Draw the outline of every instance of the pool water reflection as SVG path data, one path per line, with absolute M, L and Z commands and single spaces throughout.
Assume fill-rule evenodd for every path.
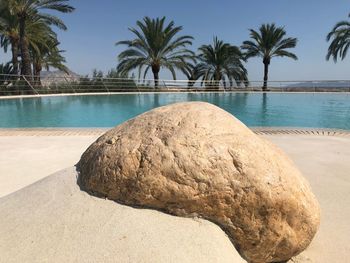
M 46 97 L 0 100 L 0 127 L 6 128 L 33 127 L 112 127 L 153 108 L 177 102 L 190 101 L 205 101 L 219 106 L 234 115 L 248 126 L 297 127 L 335 128 L 350 130 L 350 95 L 346 93 L 246 93 L 170 93 L 162 94 L 130 94 L 110 95 L 68 96 Z

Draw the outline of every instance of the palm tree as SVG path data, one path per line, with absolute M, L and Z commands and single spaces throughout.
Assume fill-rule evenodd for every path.
M 67 67 L 63 64 L 65 61 L 64 57 L 60 54 L 63 52 L 58 47 L 60 43 L 57 39 L 57 35 L 42 19 L 38 19 L 35 21 L 30 21 L 27 26 L 27 33 L 32 64 L 33 64 L 33 74 L 35 82 L 40 86 L 40 74 L 44 66 L 48 71 L 50 67 L 56 68 L 63 71 L 68 71 Z
M 188 63 L 188 69 L 183 72 L 186 76 L 188 80 L 188 88 L 192 88 L 196 82 L 200 77 L 200 69 L 196 64 Z
M 345 20 L 337 23 L 329 33 L 326 38 L 328 42 L 331 41 L 326 58 L 328 60 L 329 60 L 331 56 L 335 62 L 337 61 L 338 57 L 340 57 L 342 61 L 346 56 L 348 49 L 350 45 L 350 22 Z M 350 13 L 349 16 L 350 18 Z
M 12 73 L 16 75 L 18 74 L 19 64 L 18 60 L 19 52 L 19 40 L 18 23 L 18 18 L 10 14 L 9 10 L 3 6 L 0 6 L 0 14 L 1 18 L 0 29 L 0 45 L 4 48 L 5 54 L 7 51 L 9 46 L 11 46 L 12 58 Z
M 202 84 L 205 80 L 207 86 L 214 86 L 218 88 L 221 80 L 226 87 L 226 81 L 228 81 L 232 87 L 234 82 L 238 86 L 242 83 L 248 84 L 247 71 L 243 64 L 244 60 L 244 57 L 239 47 L 230 44 L 218 39 L 217 37 L 214 37 L 213 44 L 207 45 L 202 45 L 199 49 L 199 54 L 198 59 L 200 63 L 196 65 L 191 77 L 194 79 L 202 78 Z
M 120 62 L 117 68 L 119 73 L 123 74 L 127 74 L 134 69 L 138 69 L 140 78 L 142 70 L 144 70 L 144 79 L 151 68 L 154 78 L 154 82 L 156 89 L 158 86 L 160 68 L 166 68 L 172 73 L 173 79 L 176 79 L 176 69 L 183 71 L 187 69 L 189 61 L 195 62 L 195 54 L 185 47 L 192 44 L 193 37 L 187 35 L 181 36 L 176 35 L 182 30 L 182 26 L 174 26 L 174 22 L 172 20 L 169 24 L 165 25 L 165 17 L 153 19 L 146 17 L 141 21 L 137 21 L 138 29 L 134 28 L 129 29 L 135 36 L 136 38 L 132 40 L 120 41 L 115 45 L 126 45 L 127 49 L 119 54 L 118 58 Z
M 10 63 L 6 63 L 4 64 L 0 64 L 0 83 L 9 80 L 7 79 L 11 79 L 11 76 L 7 76 L 13 74 L 13 68 L 11 64 Z
M 252 40 L 243 42 L 242 49 L 246 49 L 246 58 L 255 57 L 262 57 L 264 66 L 264 78 L 263 91 L 267 91 L 267 86 L 269 67 L 272 57 L 288 57 L 297 60 L 297 56 L 286 50 L 295 47 L 297 43 L 297 39 L 289 37 L 285 39 L 286 32 L 283 27 L 278 27 L 273 23 L 271 24 L 262 24 L 258 32 L 250 28 L 250 36 Z
M 41 84 L 40 74 L 43 69 L 50 70 L 50 68 L 54 68 L 69 74 L 69 70 L 64 64 L 66 61 L 64 57 L 60 54 L 65 51 L 63 51 L 58 48 L 59 42 L 54 39 L 44 45 L 40 45 L 38 50 L 32 50 L 33 62 L 33 73 L 36 84 L 40 86 Z
M 1 6 L 2 4 L 1 0 L 0 1 L 0 35 L 1 37 L 1 33 L 4 29 L 6 25 L 6 23 L 3 18 L 2 10 Z
M 54 25 L 61 29 L 65 30 L 67 29 L 65 25 L 62 20 L 57 17 L 50 14 L 42 13 L 39 11 L 44 10 L 51 10 L 58 11 L 64 13 L 73 12 L 74 8 L 66 3 L 70 0 L 8 0 L 7 3 L 9 10 L 12 15 L 17 16 L 19 25 L 19 43 L 21 52 L 22 70 L 21 74 L 27 75 L 30 79 L 32 75 L 31 60 L 28 39 L 26 30 L 28 21 L 34 18 L 39 19 L 45 22 L 49 25 Z
M 12 79 L 11 75 L 14 73 L 13 70 L 11 63 L 8 63 L 4 64 L 0 64 L 0 95 L 10 95 L 9 90 L 7 89 L 12 80 Z
M 57 39 L 57 35 L 46 22 L 36 16 L 35 20 L 27 20 L 27 28 L 26 32 L 29 49 L 32 59 L 34 75 L 35 80 L 37 80 L 42 68 L 41 64 L 46 62 L 57 68 L 67 70 L 67 69 L 62 63 L 65 61 L 57 47 L 59 43 Z M 15 16 L 12 16 L 5 12 L 1 14 L 5 25 L 0 30 L 1 35 L 0 38 L 1 44 L 4 48 L 6 53 L 9 45 L 11 45 L 12 53 L 12 58 L 13 74 L 17 75 L 19 66 L 18 58 L 19 52 L 19 43 L 18 20 Z

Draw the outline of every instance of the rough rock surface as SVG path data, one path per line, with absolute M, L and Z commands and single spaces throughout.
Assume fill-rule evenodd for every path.
M 211 104 L 200 102 L 192 102 L 169 105 L 147 112 L 114 128 L 101 137 L 86 150 L 77 166 L 80 173 L 79 181 L 82 188 L 92 193 L 132 206 L 139 206 L 157 209 L 180 216 L 199 216 L 216 223 L 226 232 L 243 258 L 253 263 L 270 262 L 279 262 L 287 260 L 298 254 L 308 246 L 318 229 L 320 217 L 319 205 L 308 184 L 288 157 L 279 149 L 267 141 L 257 136 L 244 125 L 227 112 Z

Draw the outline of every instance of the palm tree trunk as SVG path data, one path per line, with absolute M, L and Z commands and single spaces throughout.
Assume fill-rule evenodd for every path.
M 215 78 L 214 83 L 215 87 L 214 88 L 218 90 L 219 90 L 221 77 L 221 73 L 219 72 L 215 72 L 214 75 L 215 73 L 214 78 Z
M 152 70 L 154 77 L 154 85 L 155 89 L 158 89 L 159 87 L 159 76 L 160 66 L 158 65 L 152 65 Z
M 41 75 L 42 67 L 41 62 L 34 58 L 33 62 L 34 76 L 35 87 L 36 87 L 40 88 L 41 86 L 41 78 L 40 73 Z
M 21 70 L 21 74 L 26 76 L 26 77 L 30 82 L 32 79 L 32 74 L 31 61 L 29 49 L 28 44 L 25 33 L 25 25 L 26 17 L 24 16 L 20 16 L 19 18 L 20 38 L 21 60 L 22 64 Z
M 154 75 L 154 86 L 157 90 L 159 87 L 159 72 L 155 72 L 153 73 Z
M 14 75 L 18 75 L 19 65 L 18 59 L 19 51 L 19 46 L 18 39 L 11 38 L 11 45 L 12 57 L 13 73 Z
M 188 81 L 188 86 L 189 90 L 191 87 L 192 89 L 195 83 L 195 80 L 193 78 L 189 78 Z
M 269 61 L 266 60 L 268 59 L 264 59 L 264 83 L 262 89 L 263 91 L 267 91 L 268 73 L 269 69 Z

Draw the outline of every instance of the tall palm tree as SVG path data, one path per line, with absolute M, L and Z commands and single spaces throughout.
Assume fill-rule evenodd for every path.
M 64 57 L 60 54 L 65 51 L 61 51 L 58 47 L 60 43 L 56 39 L 52 39 L 52 40 L 44 45 L 38 46 L 39 50 L 32 50 L 33 62 L 34 79 L 37 85 L 41 86 L 41 80 L 40 75 L 43 68 L 50 71 L 50 68 L 54 68 L 63 71 L 69 75 L 69 70 L 64 64 L 66 61 Z
M 287 50 L 296 46 L 297 42 L 297 38 L 286 37 L 286 32 L 283 27 L 278 27 L 274 23 L 270 24 L 262 24 L 258 32 L 250 28 L 250 33 L 251 41 L 243 41 L 242 49 L 246 50 L 246 58 L 257 57 L 262 57 L 264 66 L 264 78 L 263 91 L 267 91 L 267 86 L 269 67 L 272 57 L 288 57 L 297 60 L 297 56 Z
M 61 54 L 65 51 L 59 50 L 59 43 L 54 32 L 51 32 L 51 34 L 45 34 L 40 42 L 31 44 L 30 50 L 31 48 L 31 53 L 33 64 L 33 73 L 34 79 L 37 85 L 40 85 L 40 74 L 43 69 L 49 70 L 51 68 L 55 68 L 68 73 L 68 68 L 63 64 L 66 62 L 65 58 Z
M 196 82 L 200 77 L 200 69 L 196 64 L 188 63 L 188 67 L 187 70 L 183 71 L 188 80 L 188 88 L 190 88 L 194 86 Z
M 146 17 L 141 21 L 137 21 L 138 29 L 134 28 L 129 29 L 135 36 L 136 38 L 132 40 L 120 41 L 115 45 L 126 45 L 127 49 L 119 54 L 118 58 L 119 60 L 118 71 L 122 74 L 126 74 L 133 70 L 138 69 L 140 78 L 142 70 L 144 70 L 144 79 L 151 68 L 154 78 L 154 82 L 156 89 L 158 86 L 160 68 L 166 68 L 171 72 L 174 79 L 176 79 L 176 69 L 183 71 L 188 67 L 188 61 L 195 61 L 195 54 L 186 47 L 192 44 L 193 37 L 187 35 L 181 36 L 177 36 L 182 29 L 182 26 L 175 26 L 173 21 L 166 25 L 165 24 L 165 17 L 153 19 Z
M 7 51 L 9 46 L 11 46 L 12 58 L 12 73 L 16 75 L 18 74 L 19 64 L 18 60 L 19 52 L 19 40 L 18 21 L 17 17 L 11 15 L 7 7 L 6 9 L 3 4 L 1 4 L 0 9 L 0 14 L 1 20 L 0 27 L 0 45 L 4 48 L 5 54 Z
M 1 33 L 4 29 L 6 25 L 6 23 L 3 18 L 2 10 L 1 6 L 2 4 L 1 0 L 0 1 L 0 35 L 1 37 Z
M 342 61 L 346 56 L 348 49 L 350 45 L 350 22 L 345 20 L 337 23 L 329 33 L 326 38 L 328 42 L 331 41 L 326 58 L 328 60 L 332 57 L 335 62 L 337 61 L 339 56 L 340 57 Z M 349 16 L 350 18 L 350 13 Z
M 57 35 L 46 22 L 36 16 L 35 20 L 32 19 L 27 21 L 27 28 L 26 32 L 29 49 L 33 57 L 40 58 L 39 54 L 44 50 L 47 52 L 49 52 L 51 48 L 53 52 L 57 49 L 52 43 L 58 43 Z M 3 12 L 2 17 L 4 22 L 4 26 L 0 30 L 0 43 L 6 52 L 9 45 L 11 45 L 12 55 L 12 59 L 13 73 L 17 75 L 18 74 L 19 64 L 18 58 L 19 54 L 19 38 L 18 21 L 17 17 L 9 15 L 9 13 Z M 32 58 L 33 68 L 35 68 L 34 61 Z
M 54 25 L 61 29 L 65 30 L 67 29 L 65 25 L 62 20 L 57 17 L 50 14 L 41 13 L 42 10 L 52 10 L 64 13 L 72 12 L 74 8 L 68 4 L 69 0 L 7 0 L 8 7 L 11 14 L 18 17 L 19 29 L 19 37 L 20 35 L 19 43 L 21 52 L 22 70 L 21 74 L 27 75 L 30 79 L 32 75 L 31 60 L 29 46 L 27 35 L 27 25 L 28 21 L 34 18 L 39 18 L 44 21 L 49 25 Z
M 202 78 L 202 84 L 205 80 L 207 86 L 214 86 L 218 88 L 221 80 L 225 87 L 226 85 L 226 81 L 228 81 L 232 87 L 234 82 L 238 86 L 242 83 L 248 84 L 248 74 L 246 69 L 243 64 L 244 60 L 244 57 L 239 47 L 230 44 L 218 39 L 217 37 L 214 37 L 213 44 L 207 45 L 202 45 L 199 49 L 199 54 L 198 59 L 200 63 L 196 65 L 195 69 L 194 69 L 192 78 Z

